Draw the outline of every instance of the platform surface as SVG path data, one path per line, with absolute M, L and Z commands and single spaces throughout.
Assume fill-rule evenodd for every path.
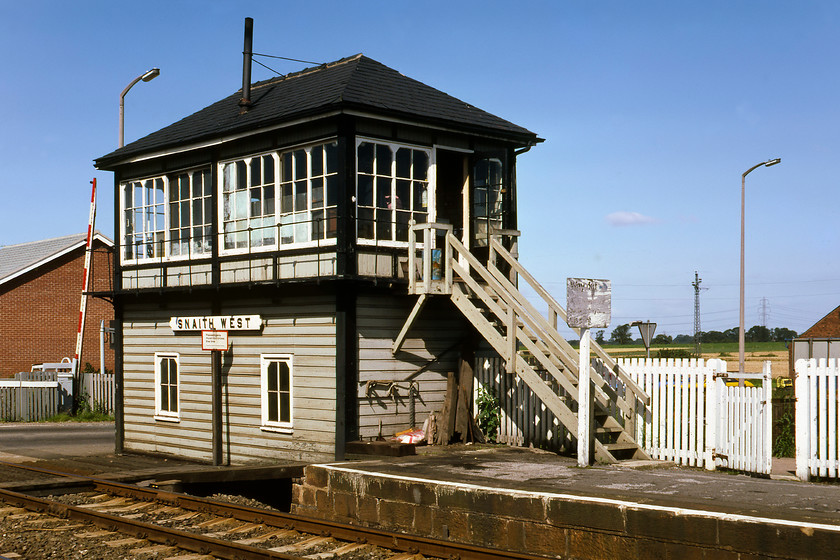
M 840 483 L 799 482 L 786 475 L 785 480 L 755 477 L 726 471 L 708 471 L 654 462 L 601 465 L 585 468 L 577 467 L 575 459 L 538 450 L 506 447 L 449 446 L 418 448 L 418 456 L 331 463 L 334 468 L 349 469 L 409 479 L 440 481 L 444 483 L 543 494 L 558 494 L 621 501 L 630 503 L 772 519 L 840 526 Z M 793 462 L 780 462 L 779 470 L 788 475 Z

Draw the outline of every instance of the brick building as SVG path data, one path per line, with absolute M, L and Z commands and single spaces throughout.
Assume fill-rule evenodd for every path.
M 73 358 L 75 352 L 85 255 L 86 233 L 0 247 L 0 377 L 9 377 L 20 371 L 29 371 L 33 364 L 59 361 L 65 357 Z M 109 321 L 113 319 L 113 308 L 110 302 L 92 297 L 87 302 L 86 324 L 81 361 L 83 367 L 86 361 L 99 368 L 99 329 L 101 320 Z M 94 237 L 90 285 L 91 291 L 105 292 L 110 290 L 113 252 L 113 241 L 97 233 Z M 113 369 L 113 351 L 106 347 L 105 364 L 108 369 Z

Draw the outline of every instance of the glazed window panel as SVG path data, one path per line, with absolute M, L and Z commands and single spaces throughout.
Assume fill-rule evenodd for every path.
M 489 242 L 489 237 L 493 229 L 503 228 L 503 215 L 505 190 L 503 186 L 503 168 L 501 160 L 493 158 L 487 158 L 477 161 L 473 170 L 473 218 L 474 240 L 476 246 L 487 246 Z
M 335 238 L 337 229 L 337 215 L 336 211 L 338 179 L 337 172 L 337 141 L 326 144 L 318 145 L 286 152 L 281 155 L 281 202 L 279 211 L 280 237 L 280 244 L 293 244 Z
M 210 189 L 210 171 L 208 169 L 179 174 L 170 179 L 169 198 L 169 257 L 203 256 L 210 253 L 212 240 L 211 231 L 211 215 L 208 211 L 212 204 Z
M 178 354 L 155 353 L 155 397 L 156 411 L 155 418 L 163 420 L 177 420 L 180 414 L 179 405 L 180 370 Z
M 166 183 L 166 177 L 153 178 L 126 183 L 123 188 L 123 243 L 124 249 L 123 256 L 124 260 L 140 260 L 159 259 L 163 257 L 165 252 L 166 216 L 166 199 L 165 195 Z
M 362 141 L 357 147 L 357 234 L 360 239 L 407 242 L 411 221 L 424 224 L 428 218 L 428 199 L 430 154 L 428 150 L 403 146 Z
M 222 164 L 222 205 L 223 249 L 230 250 L 276 246 L 275 209 L 276 186 L 275 179 L 276 158 L 272 153 Z
M 279 354 L 275 355 L 261 355 L 261 429 L 268 430 L 290 432 L 293 426 L 293 356 L 288 354 Z

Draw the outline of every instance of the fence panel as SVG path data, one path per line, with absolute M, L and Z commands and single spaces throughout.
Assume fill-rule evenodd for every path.
M 14 379 L 8 379 L 0 380 L 0 420 L 7 421 L 40 421 L 58 414 L 59 398 L 59 384 L 55 372 L 26 372 L 16 374 Z
M 80 398 L 84 398 L 92 411 L 108 414 L 114 414 L 114 396 L 115 392 L 114 379 L 114 374 L 92 373 L 84 373 L 81 378 L 81 391 Z
M 772 387 L 770 366 L 769 362 L 765 362 L 763 374 L 728 374 L 715 380 L 715 391 L 719 414 L 717 419 L 719 423 L 716 433 L 714 458 L 717 466 L 761 474 L 770 474 L 772 465 Z M 754 383 L 733 385 L 726 382 L 736 380 L 761 380 L 760 386 Z
M 799 478 L 806 481 L 815 476 L 822 478 L 837 478 L 840 474 L 840 458 L 838 458 L 838 432 L 840 432 L 840 414 L 838 410 L 838 382 L 840 378 L 840 360 L 821 358 L 820 359 L 798 360 L 795 365 L 796 423 L 796 471 Z
M 619 364 L 651 397 L 650 406 L 638 408 L 636 423 L 636 438 L 651 457 L 675 462 L 682 465 L 703 467 L 711 454 L 707 448 L 706 429 L 706 417 L 709 407 L 706 387 L 712 387 L 715 373 L 726 365 L 719 360 L 711 360 L 707 363 L 696 359 L 645 359 L 633 358 L 617 360 Z
M 570 450 L 571 444 L 571 436 L 556 417 L 518 376 L 506 373 L 505 362 L 497 354 L 477 354 L 474 366 L 475 375 L 473 415 L 478 415 L 478 391 L 484 390 L 495 396 L 499 400 L 500 423 L 496 437 L 496 442 L 514 446 L 524 446 L 528 445 L 557 452 Z M 563 391 L 549 373 L 545 372 L 540 376 L 562 397 Z

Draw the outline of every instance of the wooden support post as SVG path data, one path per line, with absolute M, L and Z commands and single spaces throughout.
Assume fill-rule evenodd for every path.
M 222 355 L 221 351 L 213 350 L 211 360 L 212 360 L 211 371 L 211 410 L 212 418 L 211 422 L 212 432 L 212 458 L 214 467 L 223 465 L 222 428 L 222 399 L 221 376 Z
M 594 411 L 590 373 L 590 334 L 588 328 L 582 328 L 580 332 L 579 365 L 578 392 L 579 397 L 578 402 L 578 465 L 582 467 L 589 466 L 594 458 Z
M 419 297 L 408 317 L 400 332 L 392 345 L 392 355 L 396 355 L 399 351 L 407 336 L 407 334 L 410 328 L 423 308 L 427 300 L 427 294 L 423 292 Z
M 511 374 L 515 374 L 516 370 L 516 362 L 518 346 L 516 319 L 516 314 L 512 305 L 509 305 L 508 310 L 507 332 L 508 350 L 508 355 L 506 361 L 506 373 Z

